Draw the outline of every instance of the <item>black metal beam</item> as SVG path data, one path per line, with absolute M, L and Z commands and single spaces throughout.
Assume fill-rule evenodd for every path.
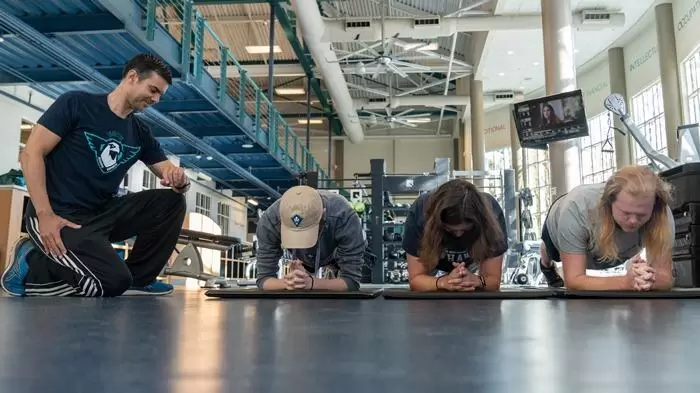
M 100 12 L 98 13 L 72 14 L 60 14 L 36 16 L 26 16 L 18 18 L 39 32 L 48 36 L 53 36 L 75 34 L 83 35 L 88 34 L 105 34 L 126 32 L 125 24 L 112 14 L 107 12 Z M 14 37 L 15 35 L 4 29 L 0 29 L 0 35 L 4 38 Z
M 21 68 L 12 68 L 12 72 L 0 71 L 0 85 L 12 85 L 34 83 L 52 83 L 56 82 L 69 83 L 77 82 L 94 83 L 90 81 L 86 81 L 82 78 L 66 68 L 60 67 L 39 68 L 37 67 L 23 67 Z M 110 65 L 108 66 L 92 66 L 98 71 L 106 77 L 114 81 L 120 81 L 124 65 Z M 18 74 L 22 75 L 22 77 L 16 75 Z

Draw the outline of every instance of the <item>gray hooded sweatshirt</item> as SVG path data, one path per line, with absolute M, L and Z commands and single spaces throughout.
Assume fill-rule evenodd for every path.
M 317 259 L 317 252 L 320 252 L 319 267 L 337 268 L 337 278 L 345 280 L 348 290 L 353 291 L 359 289 L 364 260 L 363 256 L 366 246 L 363 234 L 362 224 L 357 214 L 343 196 L 327 191 L 319 190 L 325 208 L 319 241 L 314 247 L 307 249 L 286 250 L 289 258 L 300 260 L 308 272 L 314 273 Z M 279 261 L 285 253 L 281 246 L 279 203 L 279 199 L 267 209 L 260 218 L 257 227 L 256 233 L 258 244 L 256 267 L 257 269 L 256 284 L 261 289 L 264 281 L 270 278 L 277 278 L 279 267 Z

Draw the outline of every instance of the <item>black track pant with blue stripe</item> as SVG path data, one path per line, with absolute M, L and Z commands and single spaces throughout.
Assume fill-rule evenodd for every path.
M 32 204 L 28 204 L 25 215 L 26 230 L 37 248 L 28 255 L 29 272 L 25 282 L 27 296 L 69 296 L 102 297 L 119 296 L 132 286 L 145 286 L 152 282 L 162 270 L 174 251 L 186 212 L 185 197 L 169 189 L 158 189 L 145 191 L 114 198 L 102 211 L 95 214 L 64 218 L 82 226 L 78 228 L 63 227 L 61 237 L 67 252 L 64 257 L 54 258 L 44 252 L 39 233 L 39 222 Z M 136 236 L 133 248 L 125 262 L 121 259 L 111 243 L 127 240 Z

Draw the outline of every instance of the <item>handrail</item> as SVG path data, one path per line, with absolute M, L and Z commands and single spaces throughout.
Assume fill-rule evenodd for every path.
M 219 67 L 219 84 L 216 98 L 221 105 L 230 97 L 237 104 L 237 116 L 244 123 L 248 117 L 252 120 L 255 141 L 268 150 L 271 155 L 293 169 L 300 172 L 317 171 L 319 183 L 327 188 L 340 188 L 322 168 L 311 152 L 287 123 L 264 92 L 252 78 L 248 77 L 247 72 L 219 37 L 214 28 L 194 6 L 192 0 L 140 0 L 146 2 L 146 35 L 152 37 L 157 25 L 168 30 L 173 37 L 180 40 L 182 47 L 182 70 L 192 70 L 191 74 L 187 73 L 184 77 L 199 83 L 210 67 Z M 227 78 L 232 67 L 239 74 L 239 78 Z M 178 38 L 176 26 L 180 26 Z

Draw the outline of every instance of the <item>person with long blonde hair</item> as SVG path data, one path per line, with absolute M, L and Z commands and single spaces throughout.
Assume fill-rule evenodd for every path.
M 410 290 L 422 292 L 443 291 L 495 291 L 500 289 L 503 255 L 508 248 L 504 213 L 494 197 L 477 189 L 473 184 L 463 179 L 454 179 L 443 184 L 435 190 L 418 197 L 410 208 L 404 226 L 402 246 L 406 250 Z
M 619 170 L 605 183 L 581 185 L 556 200 L 551 206 L 542 230 L 541 267 L 549 286 L 563 286 L 575 290 L 629 290 L 642 291 L 667 289 L 673 286 L 672 267 L 672 248 L 675 235 L 675 223 L 669 204 L 671 200 L 671 186 L 646 166 L 628 166 Z M 586 270 L 602 270 L 611 268 L 626 264 L 626 275 L 602 277 L 587 275 Z M 562 263 L 563 279 L 553 267 L 554 260 Z

